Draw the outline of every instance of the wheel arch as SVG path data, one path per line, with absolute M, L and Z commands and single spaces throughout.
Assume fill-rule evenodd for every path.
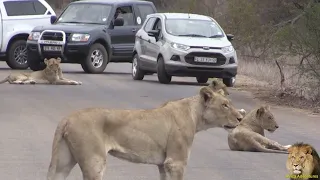
M 19 33 L 21 34 L 17 34 L 11 37 L 11 39 L 10 39 L 6 48 L 6 51 L 7 53 L 13 43 L 18 40 L 23 40 L 27 41 L 29 34 L 25 33 Z

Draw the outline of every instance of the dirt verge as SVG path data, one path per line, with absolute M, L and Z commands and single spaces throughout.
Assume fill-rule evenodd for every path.
M 260 100 L 268 103 L 273 105 L 289 107 L 305 110 L 313 114 L 320 114 L 320 102 L 315 102 L 294 96 L 292 94 L 288 93 L 283 93 L 279 91 L 279 88 L 274 87 L 268 83 L 266 82 L 260 81 L 250 77 L 243 75 L 237 75 L 237 78 L 236 83 L 233 89 L 247 91 L 251 92 L 254 96 Z

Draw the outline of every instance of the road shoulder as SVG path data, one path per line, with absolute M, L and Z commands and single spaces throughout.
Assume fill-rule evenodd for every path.
M 259 81 L 247 76 L 242 75 L 238 75 L 237 78 L 235 86 L 231 89 L 234 89 L 240 91 L 247 91 L 251 93 L 258 100 L 271 105 L 280 107 L 285 108 L 289 108 L 294 109 L 298 111 L 306 113 L 310 115 L 320 115 L 320 105 L 318 102 L 317 106 L 315 103 L 308 100 L 293 96 L 294 95 L 281 93 L 278 89 L 273 88 L 266 82 Z

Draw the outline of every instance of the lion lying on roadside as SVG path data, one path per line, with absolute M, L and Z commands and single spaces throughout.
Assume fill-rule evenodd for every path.
M 208 86 L 215 92 L 219 91 L 220 89 L 221 93 L 223 90 L 223 95 L 226 96 L 230 95 L 229 90 L 228 92 L 227 86 L 222 82 L 224 81 L 217 79 L 219 78 L 213 78 L 211 82 Z
M 288 153 L 288 158 L 286 162 L 286 167 L 289 173 L 290 179 L 291 180 L 306 180 L 310 179 L 315 180 L 320 180 L 320 160 L 319 156 L 317 152 L 311 145 L 303 143 L 295 143 L 288 149 L 289 155 Z M 313 176 L 315 178 L 310 178 Z
M 264 152 L 283 153 L 287 153 L 287 149 L 291 146 L 290 145 L 284 146 L 275 141 L 266 138 L 264 134 L 264 130 L 271 132 L 273 132 L 279 127 L 273 115 L 270 110 L 270 106 L 261 106 L 256 108 L 247 114 L 236 128 L 231 131 L 228 135 L 228 142 L 230 150 L 237 151 L 253 151 Z
M 76 164 L 79 164 L 85 180 L 101 180 L 106 166 L 107 154 L 135 163 L 140 163 L 157 165 L 159 170 L 161 180 L 166 180 L 168 176 L 172 180 L 183 180 L 184 173 L 190 153 L 195 134 L 200 131 L 216 127 L 228 129 L 236 127 L 239 123 L 242 116 L 233 106 L 228 99 L 219 94 L 214 92 L 208 87 L 203 87 L 196 96 L 173 101 L 164 106 L 153 109 L 128 110 L 116 109 L 92 108 L 84 109 L 73 113 L 62 120 L 57 127 L 53 140 L 51 160 L 47 176 L 47 180 L 65 179 Z
M 230 95 L 230 94 L 227 89 L 227 86 L 223 83 L 224 82 L 216 78 L 213 78 L 213 80 L 211 82 L 208 86 L 215 92 L 217 92 L 224 96 L 226 96 Z M 246 112 L 244 109 L 240 109 L 238 110 L 242 116 L 245 116 Z
M 207 86 L 209 87 L 215 92 L 219 93 L 224 96 L 226 97 L 226 96 L 230 95 L 230 94 L 227 89 L 227 86 L 220 80 L 216 78 L 213 78 L 213 79 L 209 85 Z M 243 116 L 245 116 L 246 112 L 244 109 L 238 109 L 239 113 Z M 167 105 L 167 104 L 172 101 L 169 101 L 165 103 L 161 106 L 163 106 Z M 178 100 L 182 99 L 184 98 L 181 98 Z
M 44 59 L 45 65 L 46 63 L 46 68 L 43 70 L 29 73 L 11 74 L 7 77 L 4 80 L 0 81 L 0 84 L 7 82 L 11 84 L 46 84 L 67 85 L 79 85 L 83 84 L 81 82 L 63 78 L 62 72 L 60 66 L 61 58 L 52 58 L 50 59 Z

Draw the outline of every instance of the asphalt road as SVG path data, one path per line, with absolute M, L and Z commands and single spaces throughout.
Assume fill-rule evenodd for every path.
M 0 180 L 45 180 L 51 154 L 51 148 L 54 131 L 58 122 L 71 111 L 89 107 L 138 108 L 154 108 L 169 100 L 192 96 L 198 93 L 200 86 L 194 83 L 196 78 L 173 78 L 173 83 L 169 85 L 159 84 L 155 75 L 146 77 L 144 81 L 133 81 L 130 72 L 130 64 L 110 64 L 104 74 L 96 75 L 84 74 L 80 65 L 69 65 L 63 64 L 62 67 L 66 77 L 84 82 L 82 86 L 18 85 L 2 84 L 0 88 L 1 105 L 0 110 L 1 117 L 0 124 Z M 210 129 L 210 130 L 198 133 L 195 139 L 185 176 L 185 180 L 195 180 L 199 179 L 206 180 L 256 180 L 285 179 L 286 172 L 285 165 L 287 155 L 281 154 L 242 152 L 229 151 L 227 143 L 227 132 L 221 129 Z M 312 144 L 316 149 L 320 151 L 319 137 L 320 117 L 312 117 L 296 110 L 280 108 L 272 108 L 280 126 L 278 130 L 272 134 L 268 133 L 266 135 L 282 144 L 291 144 L 297 141 L 304 141 Z M 130 163 L 109 156 L 107 168 L 104 179 L 119 180 L 142 180 L 159 179 L 156 166 Z M 260 103 L 251 97 L 250 93 L 240 92 L 231 89 L 231 98 L 236 107 L 250 110 Z M 78 164 L 69 175 L 69 180 L 82 179 Z M 4 78 L 10 71 L 6 64 L 0 62 L 0 78 Z

